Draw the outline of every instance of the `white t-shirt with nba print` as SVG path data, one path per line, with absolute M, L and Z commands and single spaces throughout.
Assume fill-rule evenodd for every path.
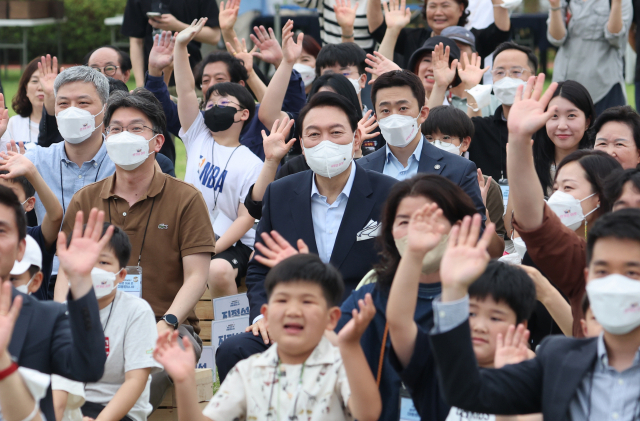
M 197 117 L 186 133 L 181 129 L 179 135 L 186 147 L 187 159 L 185 181 L 192 184 L 201 191 L 208 207 L 215 235 L 222 236 L 238 216 L 238 204 L 244 202 L 249 189 L 255 183 L 264 163 L 249 149 L 242 145 L 235 147 L 228 147 L 215 143 L 210 131 L 205 124 L 203 114 L 199 112 Z M 255 231 L 252 227 L 241 239 L 242 243 L 253 248 L 255 240 Z

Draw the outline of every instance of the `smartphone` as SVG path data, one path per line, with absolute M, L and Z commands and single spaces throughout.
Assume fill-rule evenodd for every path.
M 162 14 L 159 12 L 147 12 L 146 14 L 148 18 L 160 17 Z

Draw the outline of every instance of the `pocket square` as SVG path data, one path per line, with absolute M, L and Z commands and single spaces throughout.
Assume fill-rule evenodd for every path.
M 370 220 L 362 230 L 357 233 L 357 241 L 362 241 L 372 239 L 380 235 L 381 231 L 381 223 L 373 220 Z

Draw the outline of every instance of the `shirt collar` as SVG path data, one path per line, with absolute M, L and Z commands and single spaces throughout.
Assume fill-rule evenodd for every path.
M 336 362 L 336 354 L 330 341 L 323 335 L 320 341 L 305 362 L 305 366 L 332 364 Z M 275 343 L 266 351 L 260 354 L 256 354 L 254 366 L 259 367 L 277 366 L 279 359 L 277 351 L 278 344 Z
M 142 201 L 148 197 L 154 197 L 162 191 L 165 185 L 166 177 L 162 172 L 157 162 L 154 162 L 154 174 L 145 197 L 143 197 L 138 201 Z M 111 197 L 115 196 L 113 192 L 114 184 L 116 176 L 116 172 L 114 174 L 106 178 L 100 193 L 100 198 L 107 200 Z
M 341 193 L 348 197 L 349 197 L 353 184 L 355 176 L 356 170 L 353 160 L 350 165 L 349 171 L 351 172 L 347 181 Z M 316 194 L 323 197 L 320 193 L 315 182 L 315 174 L 313 174 L 312 179 L 312 183 L 311 198 Z
M 423 144 L 424 140 L 425 142 L 424 136 L 422 136 L 419 142 L 414 151 L 410 157 L 411 158 L 412 157 L 418 162 L 420 161 L 420 157 L 422 152 Z M 397 159 L 390 149 L 388 145 L 388 144 L 385 145 L 386 151 L 386 161 L 388 164 L 391 160 L 392 155 L 397 161 Z
M 604 332 L 601 332 L 597 340 L 597 366 L 596 364 L 597 369 L 604 370 L 609 367 L 608 356 L 604 340 Z M 632 366 L 636 366 L 640 364 L 640 349 L 636 352 Z
M 94 157 L 88 162 L 91 163 L 102 163 L 105 158 L 107 154 L 105 141 L 103 141 L 100 148 Z M 67 164 L 73 162 L 69 160 L 66 151 L 65 144 L 66 146 L 66 141 L 59 142 L 61 150 L 61 161 Z

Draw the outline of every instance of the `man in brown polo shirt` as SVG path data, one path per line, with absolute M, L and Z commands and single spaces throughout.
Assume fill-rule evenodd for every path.
M 116 166 L 116 174 L 80 189 L 71 200 L 61 229 L 68 235 L 72 230 L 76 212 L 82 210 L 87 216 L 92 207 L 105 211 L 105 219 L 124 230 L 128 235 L 132 245 L 132 255 L 127 268 L 128 272 L 142 271 L 141 296 L 151 305 L 157 320 L 158 334 L 178 328 L 181 336 L 185 335 L 194 343 L 197 356 L 201 353 L 201 341 L 198 335 L 200 330 L 194 309 L 207 284 L 209 266 L 215 242 L 207 208 L 200 192 L 191 185 L 162 173 L 153 155 L 159 151 L 164 141 L 163 133 L 166 121 L 161 105 L 151 93 L 144 89 L 136 89 L 133 93 L 117 92 L 110 97 L 105 110 L 106 143 L 107 153 Z M 151 402 L 155 410 L 171 382 L 164 371 L 152 375 Z

